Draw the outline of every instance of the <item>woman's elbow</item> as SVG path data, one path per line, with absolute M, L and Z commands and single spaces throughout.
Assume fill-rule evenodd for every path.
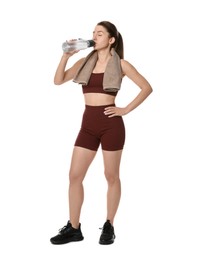
M 153 91 L 153 89 L 150 84 L 148 86 L 147 84 L 146 90 L 149 96 Z
M 149 93 L 151 94 L 153 91 L 153 89 L 150 85 Z
M 61 85 L 63 82 L 59 80 L 55 79 L 54 80 L 54 85 Z

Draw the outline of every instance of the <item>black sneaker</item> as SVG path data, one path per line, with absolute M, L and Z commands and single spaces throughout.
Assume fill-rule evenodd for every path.
M 59 230 L 59 234 L 51 238 L 50 241 L 53 244 L 57 244 L 55 245 L 62 244 L 63 244 L 71 242 L 80 241 L 84 239 L 84 238 L 81 231 L 81 224 L 79 224 L 79 228 L 77 229 L 73 228 L 69 220 L 67 224 L 67 225 L 62 228 Z
M 107 220 L 103 226 L 101 235 L 99 240 L 99 244 L 106 245 L 108 245 L 114 243 L 115 236 L 114 232 L 114 228 L 111 224 L 109 220 Z

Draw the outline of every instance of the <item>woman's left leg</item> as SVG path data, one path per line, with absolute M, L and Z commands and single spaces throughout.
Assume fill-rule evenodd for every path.
M 114 151 L 109 151 L 103 150 L 104 169 L 104 173 L 107 181 L 108 186 L 107 193 L 107 221 L 108 219 L 113 226 L 114 218 L 115 217 L 119 204 L 121 195 L 121 191 L 120 170 L 120 164 L 121 160 L 122 150 Z

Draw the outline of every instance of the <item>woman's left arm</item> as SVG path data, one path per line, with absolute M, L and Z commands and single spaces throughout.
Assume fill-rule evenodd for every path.
M 141 90 L 137 96 L 125 107 L 125 112 L 126 114 L 130 112 L 140 105 L 152 92 L 153 90 L 150 84 L 137 70 L 137 69 L 128 62 L 124 60 L 121 61 L 121 62 L 123 73 L 137 85 Z
M 121 63 L 123 74 L 133 81 L 140 89 L 140 91 L 139 93 L 127 106 L 123 108 L 115 107 L 107 107 L 105 110 L 105 114 L 108 115 L 110 116 L 108 117 L 118 116 L 122 116 L 127 114 L 136 108 L 151 94 L 153 90 L 149 82 L 138 72 L 136 68 L 127 61 L 123 60 L 121 60 Z

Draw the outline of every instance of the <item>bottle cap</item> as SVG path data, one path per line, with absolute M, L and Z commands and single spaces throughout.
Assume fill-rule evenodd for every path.
M 95 44 L 96 43 L 92 40 L 88 40 L 89 47 L 93 47 Z

